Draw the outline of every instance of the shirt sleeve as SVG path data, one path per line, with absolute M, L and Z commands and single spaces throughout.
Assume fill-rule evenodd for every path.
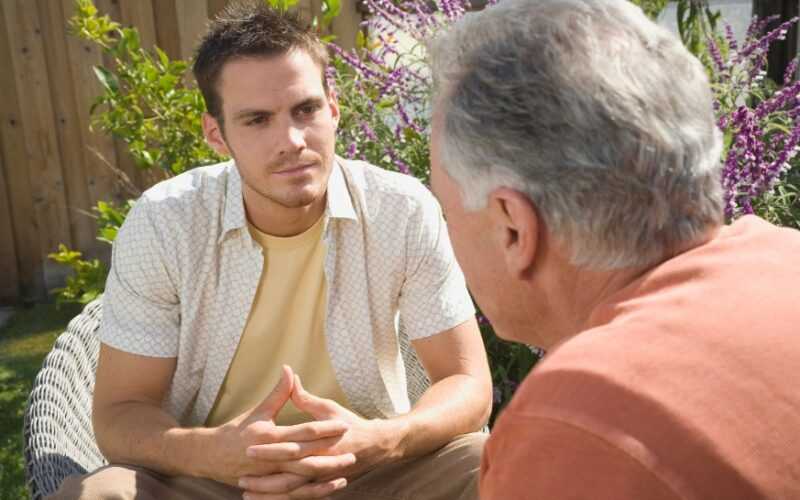
M 603 437 L 566 423 L 546 418 L 502 414 L 487 444 L 482 459 L 480 483 L 480 499 L 485 500 L 548 500 L 552 499 L 567 500 L 680 500 L 680 496 L 673 491 L 644 464 L 617 447 Z
M 417 340 L 437 334 L 455 327 L 474 316 L 475 309 L 467 289 L 462 271 L 455 259 L 444 220 L 438 203 L 429 191 L 425 189 L 419 204 L 409 223 L 409 227 L 413 228 L 407 240 L 408 256 L 405 281 L 402 287 L 399 304 L 400 315 L 410 340 Z
M 165 263 L 165 254 L 148 200 L 142 197 L 135 204 L 127 216 L 113 244 L 111 266 L 103 299 L 103 313 L 99 333 L 101 342 L 120 350 L 135 354 L 156 357 L 176 357 L 178 350 L 180 307 L 175 282 L 169 271 L 176 272 Z

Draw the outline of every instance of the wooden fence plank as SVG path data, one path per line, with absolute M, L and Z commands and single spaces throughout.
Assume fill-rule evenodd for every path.
M 21 298 L 26 299 L 44 294 L 45 290 L 39 255 L 39 236 L 33 208 L 33 200 L 28 173 L 28 160 L 22 126 L 20 106 L 14 75 L 9 39 L 11 32 L 5 29 L 7 13 L 5 1 L 0 3 L 0 64 L 8 70 L 0 71 L 0 110 L 2 117 L 0 124 L 0 134 L 2 134 L 2 154 L 4 161 L 16 250 L 18 257 L 18 273 Z
M 10 203 L 4 163 L 0 152 L 0 305 L 16 303 L 20 298 L 18 266 L 13 226 L 11 218 Z
M 180 51 L 180 58 L 187 60 L 191 59 L 201 36 L 205 33 L 208 20 L 208 5 L 205 0 L 175 0 L 178 23 L 178 27 Z
M 346 50 L 354 49 L 357 37 L 357 33 L 361 30 L 361 23 L 363 19 L 362 15 L 358 10 L 356 1 L 346 1 L 342 3 L 340 15 L 332 21 L 330 29 L 332 33 L 336 36 L 335 40 L 336 44 Z
M 208 0 L 208 18 L 212 19 L 228 4 L 228 0 Z
M 67 17 L 64 13 L 61 4 L 46 0 L 36 0 L 41 18 L 50 81 L 59 83 L 50 86 L 55 115 L 54 126 L 59 141 L 67 195 L 68 217 L 73 238 L 74 249 L 84 252 L 88 256 L 94 256 L 99 243 L 96 239 L 96 226 L 93 219 L 86 214 L 91 207 L 85 164 L 85 149 L 80 131 L 72 70 L 69 63 L 66 37 L 71 36 L 68 32 Z
M 152 0 L 157 40 L 158 46 L 168 54 L 171 59 L 181 58 L 180 39 L 177 27 L 178 23 L 175 0 Z
M 116 19 L 121 22 L 126 26 L 135 27 L 139 32 L 143 48 L 151 49 L 157 42 L 157 37 L 153 6 L 151 2 L 140 0 L 112 0 L 112 3 L 118 3 L 120 10 L 120 16 Z
M 52 126 L 54 114 L 50 94 L 49 84 L 40 25 L 37 10 L 25 1 L 4 0 L 5 19 L 11 50 L 13 71 L 16 81 L 28 162 L 28 172 L 33 200 L 33 207 L 39 233 L 39 248 L 37 253 L 41 260 L 40 264 L 44 273 L 45 287 L 54 287 L 62 280 L 66 270 L 46 257 L 57 248 L 58 243 L 72 244 L 66 208 L 66 199 L 58 140 Z
M 315 14 L 320 10 L 319 8 L 320 0 L 299 0 L 294 8 L 299 14 L 302 19 L 307 22 L 311 22 Z

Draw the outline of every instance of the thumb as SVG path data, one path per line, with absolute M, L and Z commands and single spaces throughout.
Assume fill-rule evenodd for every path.
M 337 404 L 327 399 L 316 396 L 305 390 L 301 382 L 299 375 L 294 375 L 294 389 L 291 395 L 292 402 L 300 410 L 309 414 L 317 420 L 329 419 L 337 416 Z
M 291 367 L 283 364 L 281 377 L 271 392 L 257 407 L 257 411 L 265 415 L 269 419 L 273 419 L 291 397 L 294 386 L 294 375 Z

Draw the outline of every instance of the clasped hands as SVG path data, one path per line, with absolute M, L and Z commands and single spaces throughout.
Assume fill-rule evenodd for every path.
M 304 389 L 298 376 L 285 365 L 280 381 L 264 401 L 250 411 L 217 428 L 221 446 L 216 458 L 217 467 L 211 478 L 243 488 L 245 500 L 271 500 L 323 498 L 345 487 L 348 479 L 352 479 L 389 458 L 399 442 L 398 433 L 393 432 L 389 421 L 364 419 L 333 401 L 315 396 Z M 290 399 L 298 409 L 310 415 L 315 421 L 289 426 L 279 426 L 274 423 L 275 417 Z

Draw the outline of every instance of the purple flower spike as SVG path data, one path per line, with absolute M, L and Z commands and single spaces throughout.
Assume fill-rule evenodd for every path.
M 783 81 L 783 85 L 789 85 L 795 78 L 797 72 L 799 59 L 796 57 L 788 64 L 784 74 Z
M 740 60 L 746 59 L 749 56 L 755 52 L 761 52 L 766 53 L 770 45 L 775 41 L 784 40 L 791 26 L 797 22 L 799 18 L 795 17 L 781 24 L 776 28 L 772 30 L 764 36 L 742 49 L 739 55 Z
M 729 48 L 733 52 L 738 51 L 738 44 L 737 42 L 731 26 L 729 23 L 725 22 L 724 24 L 725 28 L 725 38 Z
M 721 55 L 719 47 L 713 37 L 710 35 L 707 39 L 707 43 L 709 50 L 709 52 L 715 65 L 717 70 L 721 73 L 725 71 L 726 67 Z
M 760 199 L 774 190 L 781 177 L 795 164 L 800 140 L 800 82 L 794 81 L 798 62 L 794 60 L 785 71 L 782 88 L 776 89 L 765 80 L 768 50 L 771 44 L 784 38 L 790 27 L 799 20 L 793 18 L 764 34 L 768 25 L 777 20 L 772 18 L 763 20 L 753 19 L 740 50 L 728 26 L 723 41 L 730 56 L 722 72 L 717 57 L 721 50 L 709 43 L 714 69 L 712 77 L 715 87 L 714 107 L 718 125 L 728 139 L 722 169 L 725 215 L 729 220 L 754 212 Z

